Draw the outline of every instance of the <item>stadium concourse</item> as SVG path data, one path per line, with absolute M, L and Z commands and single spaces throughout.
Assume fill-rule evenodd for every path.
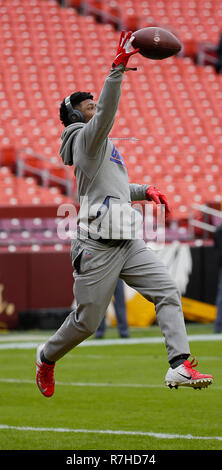
M 222 187 L 221 181 L 222 167 L 221 149 L 222 139 L 221 115 L 222 95 L 222 75 L 216 74 L 213 65 L 197 66 L 199 48 L 209 41 L 216 48 L 222 26 L 222 8 L 220 2 L 195 0 L 187 3 L 175 1 L 125 1 L 112 2 L 37 0 L 0 0 L 0 40 L 2 45 L 0 95 L 0 256 L 28 253 L 30 267 L 30 251 L 38 257 L 48 249 L 55 256 L 63 254 L 68 257 L 69 241 L 59 239 L 57 233 L 57 208 L 62 203 L 76 203 L 75 194 L 76 188 L 72 168 L 65 168 L 59 158 L 60 136 L 63 129 L 58 116 L 59 105 L 64 97 L 78 89 L 90 91 L 97 100 L 112 61 L 121 27 L 134 30 L 142 27 L 159 25 L 170 30 L 179 36 L 184 45 L 183 52 L 179 56 L 160 61 L 148 60 L 139 55 L 132 58 L 132 65 L 139 69 L 125 76 L 119 108 L 111 135 L 127 163 L 130 182 L 155 184 L 167 194 L 172 212 L 166 228 L 166 240 L 192 241 L 193 236 L 203 237 L 200 229 L 191 234 L 189 226 L 189 217 L 192 204 L 205 204 L 220 210 Z M 16 310 L 30 307 L 30 295 L 24 294 L 25 301 L 21 302 L 21 295 L 13 299 L 12 289 L 2 277 L 1 301 L 13 301 Z M 63 307 L 72 301 L 69 293 L 58 300 L 56 306 Z M 8 324 L 9 316 L 3 311 L 0 317 L 0 324 Z M 213 225 L 221 220 L 211 217 L 210 221 Z M 6 275 L 11 276 L 11 267 Z M 51 298 L 44 301 L 47 306 Z M 71 276 L 70 266 L 67 275 Z M 40 306 L 38 302 L 31 307 Z M 198 213 L 199 221 L 203 217 Z M 211 232 L 206 235 L 211 239 Z

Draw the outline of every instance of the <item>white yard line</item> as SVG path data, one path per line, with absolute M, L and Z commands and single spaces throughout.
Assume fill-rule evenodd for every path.
M 91 340 L 87 340 L 82 342 L 78 347 L 85 347 L 123 345 L 128 345 L 151 344 L 159 344 L 164 343 L 164 337 L 146 337 L 144 338 L 139 338 L 117 339 Z M 10 337 L 8 341 L 5 337 L 0 339 L 0 350 L 15 349 L 32 349 L 36 348 L 40 341 L 39 342 L 36 337 L 35 340 L 31 342 L 27 334 L 26 340 L 27 339 L 24 343 L 24 336 L 22 341 L 18 341 L 21 339 L 18 334 L 17 337 L 11 338 Z M 193 342 L 208 341 L 222 341 L 222 334 L 204 334 L 202 335 L 188 335 L 189 342 Z M 48 339 L 41 337 L 41 342 Z
M 191 434 L 176 434 L 160 433 L 141 431 L 135 431 L 113 430 L 82 429 L 64 428 L 43 427 L 21 426 L 15 426 L 4 424 L 0 424 L 0 430 L 11 430 L 20 431 L 37 432 L 41 432 L 70 433 L 99 434 L 135 436 L 152 437 L 159 439 L 176 439 L 199 440 L 215 440 L 222 441 L 222 436 L 195 436 Z
M 112 383 L 106 382 L 108 383 L 92 382 L 70 382 L 56 381 L 56 385 L 60 386 L 81 387 L 101 387 L 124 388 L 143 388 L 148 389 L 159 388 L 166 389 L 167 387 L 163 384 L 153 384 L 131 383 Z M 35 379 L 32 380 L 28 379 L 5 378 L 4 378 L 0 378 L 0 383 L 17 384 L 31 384 L 35 385 Z M 212 389 L 222 390 L 222 386 L 217 386 L 213 385 Z

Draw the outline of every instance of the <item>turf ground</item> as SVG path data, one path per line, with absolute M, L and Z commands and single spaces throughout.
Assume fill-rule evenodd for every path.
M 187 329 L 190 339 L 191 352 L 199 359 L 198 371 L 215 375 L 215 382 L 206 390 L 185 389 L 171 390 L 164 386 L 164 379 L 168 366 L 166 353 L 159 328 L 155 325 L 147 329 L 131 329 L 131 339 L 118 343 L 117 333 L 112 329 L 107 332 L 106 337 L 109 341 L 89 340 L 68 354 L 57 363 L 55 371 L 56 385 L 55 395 L 48 399 L 41 395 L 35 384 L 35 344 L 43 342 L 52 332 L 27 332 L 0 334 L 0 449 L 20 450 L 39 449 L 115 450 L 122 449 L 217 450 L 222 450 L 222 410 L 221 403 L 222 381 L 222 335 L 213 335 L 212 325 L 187 324 Z M 143 338 L 153 342 L 145 344 Z M 137 344 L 129 344 L 134 338 Z M 214 336 L 218 341 L 208 340 Z

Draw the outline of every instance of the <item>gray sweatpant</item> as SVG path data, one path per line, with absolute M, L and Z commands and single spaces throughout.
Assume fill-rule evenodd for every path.
M 118 243 L 114 242 L 109 245 L 89 239 L 83 240 L 76 239 L 72 243 L 71 253 L 74 270 L 74 293 L 77 305 L 76 309 L 72 311 L 58 330 L 48 341 L 45 345 L 44 350 L 45 357 L 51 361 L 57 361 L 69 351 L 95 332 L 107 310 L 119 277 L 123 279 L 126 283 L 155 304 L 158 323 L 164 337 L 169 360 L 181 354 L 190 354 L 181 305 L 180 295 L 174 282 L 169 275 L 167 269 L 152 250 L 146 247 L 145 243 L 142 239 L 132 240 L 126 240 Z

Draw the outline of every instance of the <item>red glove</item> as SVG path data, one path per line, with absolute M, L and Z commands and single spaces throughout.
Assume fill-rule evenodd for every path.
M 159 191 L 156 187 L 150 186 L 149 186 L 146 192 L 146 199 L 150 201 L 154 201 L 157 204 L 164 204 L 165 206 L 165 211 L 166 217 L 169 216 L 170 212 L 170 210 L 168 202 L 166 196 Z
M 132 33 L 131 31 L 127 32 L 122 30 L 121 34 L 118 47 L 117 54 L 112 65 L 112 68 L 115 68 L 117 65 L 122 64 L 126 67 L 128 61 L 130 57 L 138 52 L 139 52 L 139 48 L 133 50 L 130 53 L 131 43 L 134 38 L 132 37 Z M 130 69 L 125 69 L 128 70 L 137 70 L 136 68 L 132 68 Z

